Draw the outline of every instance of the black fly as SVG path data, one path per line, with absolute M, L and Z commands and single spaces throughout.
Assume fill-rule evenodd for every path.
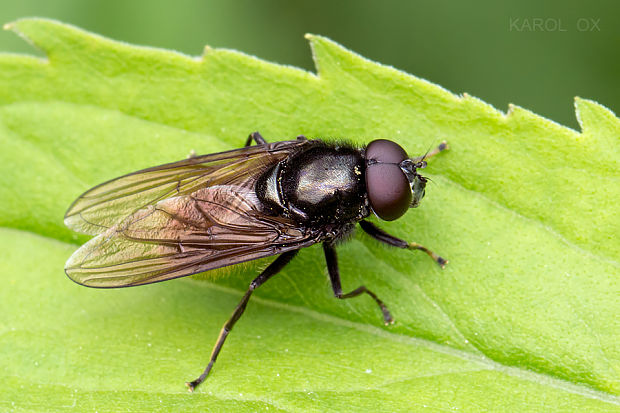
M 386 325 L 394 322 L 385 304 L 370 290 L 362 286 L 348 293 L 342 293 L 335 244 L 352 232 L 356 224 L 378 241 L 400 248 L 422 250 L 443 267 L 447 261 L 421 245 L 396 238 L 364 219 L 373 213 L 383 220 L 391 221 L 400 217 L 411 207 L 417 207 L 424 195 L 427 180 L 417 172 L 426 166 L 425 159 L 447 148 L 445 143 L 423 157 L 411 159 L 399 145 L 389 140 L 374 140 L 365 149 L 298 137 L 295 141 L 267 143 L 257 131 L 250 135 L 244 148 L 221 153 L 199 156 L 133 173 L 104 183 L 86 192 L 73 203 L 65 215 L 65 224 L 71 229 L 96 236 L 76 251 L 67 262 L 65 271 L 72 280 L 87 287 L 108 288 L 142 285 L 171 279 L 273 255 L 279 255 L 251 284 L 231 317 L 223 327 L 206 368 L 200 377 L 186 384 L 191 391 L 207 377 L 229 333 L 244 311 L 253 291 L 285 267 L 301 249 L 320 242 L 323 246 L 333 292 L 336 298 L 345 299 L 367 293 L 379 305 Z

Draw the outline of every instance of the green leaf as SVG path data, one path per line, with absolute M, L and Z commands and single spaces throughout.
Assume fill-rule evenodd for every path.
M 27 18 L 8 26 L 43 50 L 48 58 L 0 54 L 0 208 L 0 264 L 3 287 L 0 293 L 1 410 L 245 410 L 400 410 L 443 409 L 516 411 L 549 409 L 583 411 L 620 410 L 619 257 L 619 160 L 620 122 L 611 111 L 589 100 L 575 99 L 581 134 L 515 106 L 506 115 L 472 97 L 454 95 L 426 81 L 367 60 L 322 37 L 309 36 L 319 75 L 269 63 L 234 51 L 206 49 L 202 58 L 115 42 L 53 21 Z M 451 260 L 443 271 L 424 255 L 386 248 L 359 234 L 338 249 L 345 290 L 366 284 L 388 304 L 398 323 L 384 328 L 376 304 L 366 298 L 343 301 L 332 299 L 320 247 L 305 249 L 284 272 L 260 289 L 227 342 L 210 378 L 191 396 L 182 385 L 201 372 L 220 329 L 258 268 L 243 268 L 213 282 L 185 279 L 137 288 L 93 291 L 71 283 L 63 274 L 64 262 L 85 239 L 64 228 L 62 216 L 70 202 L 91 186 L 127 172 L 186 157 L 192 148 L 200 154 L 235 148 L 255 129 L 272 142 L 297 136 L 347 138 L 358 144 L 385 137 L 399 142 L 411 154 L 419 154 L 446 138 L 453 149 L 431 161 L 427 173 L 434 179 L 421 206 L 396 222 L 380 224 L 397 236 L 424 244 Z

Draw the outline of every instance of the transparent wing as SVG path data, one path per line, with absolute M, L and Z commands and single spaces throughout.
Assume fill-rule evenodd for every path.
M 92 287 L 108 288 L 139 285 L 176 278 L 309 246 L 318 240 L 316 234 L 307 233 L 297 227 L 295 223 L 285 218 L 266 216 L 260 212 L 249 188 L 233 186 L 217 186 L 202 189 L 191 195 L 169 198 L 143 209 L 128 217 L 120 224 L 95 237 L 76 251 L 67 262 L 65 270 L 68 276 L 77 283 Z
M 192 159 L 149 169 L 114 180 L 88 191 L 74 203 L 67 214 L 72 220 L 73 227 L 97 229 L 99 234 L 76 251 L 66 263 L 65 271 L 69 277 L 77 283 L 92 287 L 109 288 L 139 285 L 176 278 L 309 246 L 319 240 L 319 234 L 311 233 L 299 228 L 293 221 L 283 217 L 272 217 L 265 214 L 254 190 L 256 180 L 262 172 L 289 154 L 299 144 L 296 140 L 293 145 L 262 145 L 253 151 L 241 150 Z M 153 180 L 145 186 L 139 176 Z M 193 171 L 199 164 L 204 168 L 200 173 Z M 113 211 L 105 211 L 106 206 Z
M 93 235 L 102 233 L 120 222 L 128 216 L 149 205 L 153 205 L 166 198 L 190 194 L 204 187 L 214 185 L 227 185 L 246 180 L 251 175 L 256 175 L 288 156 L 293 151 L 310 142 L 298 140 L 272 143 L 247 147 L 226 152 L 201 156 L 143 170 L 123 176 L 99 185 L 82 194 L 69 208 L 65 215 L 65 225 L 75 231 Z

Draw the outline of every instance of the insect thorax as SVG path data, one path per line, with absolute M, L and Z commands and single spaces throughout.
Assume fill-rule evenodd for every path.
M 365 181 L 365 162 L 359 150 L 349 147 L 335 147 L 319 142 L 292 155 L 269 170 L 258 180 L 256 188 L 258 197 L 264 204 L 267 211 L 273 215 L 284 215 L 303 225 L 313 227 L 323 226 L 326 231 L 339 233 L 347 224 L 354 223 L 368 216 L 369 212 Z

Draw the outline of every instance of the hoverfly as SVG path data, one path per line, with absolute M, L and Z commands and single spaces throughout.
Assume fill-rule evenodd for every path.
M 285 267 L 301 249 L 320 242 L 323 247 L 332 288 L 336 298 L 345 299 L 367 293 L 380 306 L 385 324 L 394 323 L 387 306 L 371 291 L 363 285 L 348 293 L 342 292 L 335 245 L 352 233 L 356 223 L 372 237 L 390 246 L 423 251 L 442 267 L 448 262 L 421 245 L 396 238 L 364 219 L 373 213 L 383 220 L 396 220 L 411 207 L 417 207 L 424 195 L 427 180 L 417 172 L 426 166 L 426 159 L 447 148 L 446 142 L 424 156 L 411 159 L 398 144 L 388 140 L 374 140 L 365 148 L 308 139 L 300 135 L 296 140 L 268 143 L 257 131 L 248 136 L 245 148 L 201 156 L 138 171 L 101 184 L 82 194 L 69 208 L 65 216 L 65 224 L 71 229 L 95 236 L 75 252 L 66 263 L 65 271 L 72 280 L 81 285 L 98 288 L 128 287 L 164 281 L 264 257 L 279 256 L 251 282 L 247 291 L 222 329 L 205 370 L 197 379 L 186 384 L 192 392 L 209 374 L 229 333 L 244 311 L 253 291 Z

